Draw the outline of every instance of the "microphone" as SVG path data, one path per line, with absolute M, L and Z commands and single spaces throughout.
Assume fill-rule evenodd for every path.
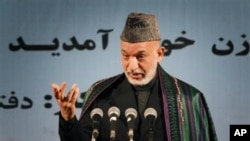
M 148 123 L 148 129 L 149 137 L 149 141 L 153 141 L 153 132 L 155 124 L 155 121 L 157 117 L 157 111 L 153 108 L 147 108 L 144 113 L 144 116 Z
M 125 115 L 127 119 L 128 129 L 129 129 L 128 134 L 128 135 L 130 139 L 130 141 L 133 141 L 134 131 L 133 131 L 135 124 L 135 120 L 137 117 L 137 111 L 133 108 L 129 108 L 125 111 Z
M 117 126 L 116 125 L 117 118 L 120 116 L 120 111 L 118 107 L 112 106 L 114 107 L 110 107 L 108 111 L 108 115 L 110 118 L 110 140 L 115 140 Z
M 92 133 L 92 137 L 91 141 L 95 141 L 98 137 L 99 136 L 99 132 L 100 122 L 103 116 L 103 112 L 102 109 L 98 108 L 96 108 L 92 110 L 90 114 L 90 116 L 92 120 L 92 126 L 93 130 Z

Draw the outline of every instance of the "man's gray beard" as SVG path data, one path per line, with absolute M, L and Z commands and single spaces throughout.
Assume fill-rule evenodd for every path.
M 152 69 L 147 72 L 149 73 L 146 73 L 145 77 L 141 80 L 136 80 L 129 77 L 128 72 L 125 73 L 126 76 L 129 82 L 133 85 L 138 86 L 142 86 L 147 84 L 155 77 L 156 71 L 157 70 Z

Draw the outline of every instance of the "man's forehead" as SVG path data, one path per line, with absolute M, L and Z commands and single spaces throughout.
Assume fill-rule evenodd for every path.
M 124 53 L 131 54 L 142 54 L 147 52 L 151 52 L 150 51 L 144 48 L 130 49 L 132 48 L 123 48 L 120 50 Z
M 130 45 L 126 46 L 126 45 L 121 46 L 121 51 L 124 53 L 131 54 L 135 54 L 133 55 L 137 54 L 140 54 L 152 52 L 152 51 L 154 48 L 145 44 L 136 44 L 138 45 L 132 44 L 134 45 Z
M 155 47 L 159 47 L 160 45 L 159 41 L 151 41 L 143 42 L 131 43 L 123 41 L 121 41 L 121 48 L 125 48 L 134 49 L 132 48 L 139 49 L 153 49 Z
M 124 49 L 128 50 L 126 49 L 133 50 L 142 49 L 146 49 L 150 46 L 149 45 L 147 42 L 133 43 L 123 42 L 122 40 L 121 44 L 121 48 Z

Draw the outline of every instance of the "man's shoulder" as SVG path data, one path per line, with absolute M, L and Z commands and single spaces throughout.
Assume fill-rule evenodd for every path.
M 98 81 L 97 81 L 91 85 L 89 89 L 88 89 L 83 97 L 84 101 L 83 109 L 84 109 L 90 104 L 92 100 L 96 98 L 100 93 L 113 84 L 117 81 L 119 81 L 119 80 L 123 75 L 123 73 L 116 75 L 102 79 L 101 79 Z
M 91 85 L 87 92 L 89 94 L 93 92 L 94 90 L 95 92 L 98 91 L 102 90 L 111 85 L 116 81 L 123 76 L 123 73 L 121 73 L 110 77 L 104 78 L 97 81 Z
M 168 85 L 173 85 L 174 82 L 176 86 L 178 83 L 178 86 L 183 88 L 190 89 L 194 90 L 199 91 L 196 87 L 187 82 L 172 75 L 168 73 L 162 68 L 160 66 L 160 73 L 164 83 L 166 83 Z
M 173 86 L 177 88 L 177 89 L 182 91 L 182 94 L 186 94 L 191 93 L 196 95 L 197 94 L 202 94 L 202 93 L 198 88 L 191 84 L 181 79 L 176 77 L 169 74 L 165 71 L 162 68 L 161 72 L 162 78 L 163 76 L 162 80 L 163 78 L 163 83 L 169 87 Z
M 201 93 L 201 92 L 198 88 L 191 84 L 185 81 L 178 78 L 174 78 L 177 79 L 178 83 L 181 87 L 188 88 L 190 90 L 197 91 L 195 92 Z
M 120 78 L 123 74 L 124 73 L 121 73 L 119 74 L 105 78 L 99 80 L 92 84 L 91 87 L 94 87 L 106 84 L 108 84 Z

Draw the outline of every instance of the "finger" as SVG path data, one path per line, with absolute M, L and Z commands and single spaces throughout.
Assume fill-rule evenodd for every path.
M 54 83 L 51 84 L 52 90 L 56 99 L 59 99 L 59 91 L 60 87 L 56 84 Z
M 72 98 L 70 99 L 70 103 L 75 103 L 79 94 L 79 90 L 80 91 L 78 87 L 77 87 L 72 95 Z
M 53 90 L 55 89 L 56 90 L 60 88 L 56 83 L 52 83 L 51 86 Z
M 66 87 L 66 83 L 67 82 L 63 81 L 60 86 L 60 88 L 63 92 L 64 91 Z
M 60 93 L 59 95 L 61 100 L 65 99 L 64 98 L 64 94 L 66 87 L 66 83 L 67 82 L 63 81 L 60 86 L 59 94 Z
M 74 95 L 77 91 L 78 87 L 77 88 L 77 84 L 73 84 L 68 94 L 67 99 L 68 102 L 72 102 L 72 99 Z

